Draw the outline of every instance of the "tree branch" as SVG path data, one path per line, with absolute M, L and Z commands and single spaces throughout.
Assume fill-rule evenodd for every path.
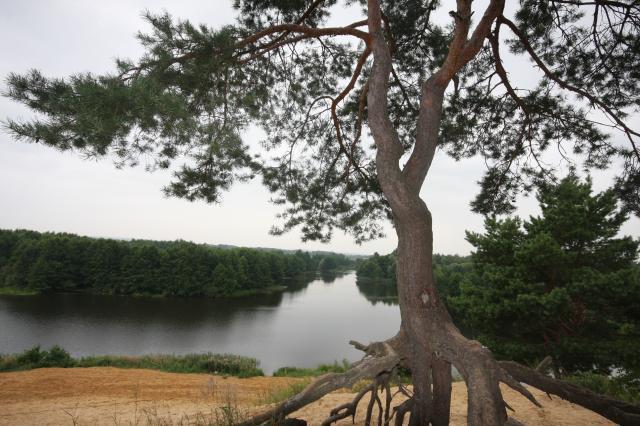
M 398 163 L 403 151 L 398 135 L 391 122 L 387 110 L 389 78 L 392 68 L 390 51 L 382 31 L 382 17 L 379 0 L 368 0 L 368 24 L 374 60 L 369 81 L 369 88 L 367 97 L 369 125 L 377 148 L 376 161 L 380 183 L 388 200 L 392 204 L 400 205 L 399 199 L 406 192 Z
M 476 27 L 470 39 L 467 41 L 471 16 L 471 0 L 457 0 L 457 12 L 453 13 L 455 23 L 453 40 L 450 45 L 448 54 L 441 68 L 423 83 L 415 144 L 412 154 L 403 170 L 403 174 L 412 191 L 417 194 L 420 190 L 434 157 L 437 145 L 445 90 L 454 75 L 474 57 L 481 47 L 483 41 L 489 33 L 491 23 L 500 15 L 504 6 L 504 0 L 492 0 L 487 7 L 481 20 Z
M 241 40 L 234 45 L 234 49 L 240 49 L 254 43 L 264 37 L 281 32 L 306 34 L 313 37 L 350 35 L 362 39 L 367 45 L 370 41 L 370 37 L 368 33 L 349 26 L 343 27 L 313 28 L 297 24 L 281 24 L 279 25 L 271 26 Z
M 623 130 L 631 144 L 636 157 L 640 162 L 640 154 L 632 136 L 640 137 L 640 133 L 630 128 L 618 115 L 618 114 L 602 101 L 592 94 L 585 90 L 568 83 L 557 76 L 548 68 L 536 53 L 526 37 L 512 21 L 501 15 L 498 19 L 498 21 L 508 26 L 518 39 L 538 67 L 542 70 L 546 77 L 558 84 L 562 88 L 577 94 L 589 100 L 591 104 L 596 106 L 604 112 Z
M 338 96 L 332 101 L 331 110 L 332 119 L 336 130 L 336 136 L 341 150 L 347 158 L 349 162 L 354 168 L 365 180 L 369 180 L 369 176 L 362 170 L 353 157 L 354 148 L 353 146 L 348 150 L 343 140 L 340 122 L 337 113 L 337 106 L 349 93 L 355 86 L 368 57 L 371 53 L 371 49 L 368 45 L 359 58 L 351 78 L 348 84 Z

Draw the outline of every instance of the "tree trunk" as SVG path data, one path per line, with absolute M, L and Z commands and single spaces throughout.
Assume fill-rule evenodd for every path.
M 437 321 L 438 313 L 437 295 L 432 268 L 432 250 L 431 218 L 425 204 L 418 202 L 413 213 L 410 208 L 396 215 L 396 230 L 398 237 L 397 260 L 397 281 L 403 332 L 409 365 L 411 369 L 414 392 L 414 402 L 410 419 L 410 426 L 427 425 L 432 417 L 433 409 L 432 377 L 431 368 L 433 358 L 432 341 L 429 330 L 428 324 Z
M 469 396 L 468 425 L 503 425 L 507 420 L 506 410 L 499 387 L 499 382 L 505 379 L 490 352 L 477 342 L 466 340 L 454 325 L 450 316 L 439 297 L 435 284 L 432 259 L 433 249 L 432 222 L 430 213 L 423 201 L 417 195 L 403 204 L 391 203 L 398 240 L 397 261 L 397 280 L 402 322 L 401 327 L 405 356 L 412 373 L 414 392 L 410 425 L 448 425 L 451 393 L 451 364 L 456 366 L 467 382 Z
M 469 19 L 457 19 L 448 54 L 441 68 L 423 82 L 415 143 L 406 165 L 401 169 L 399 164 L 406 151 L 389 117 L 387 107 L 390 75 L 392 70 L 391 51 L 382 28 L 382 14 L 379 0 L 367 0 L 370 43 L 374 58 L 368 83 L 367 101 L 369 126 L 377 149 L 376 158 L 377 177 L 385 197 L 390 205 L 398 238 L 397 263 L 397 281 L 402 323 L 399 335 L 404 339 L 400 349 L 404 360 L 411 368 L 414 388 L 410 425 L 442 424 L 447 416 L 450 399 L 450 386 L 442 369 L 448 363 L 453 364 L 465 379 L 468 389 L 468 424 L 473 425 L 502 425 L 508 420 L 499 385 L 503 381 L 533 401 L 533 395 L 501 370 L 489 351 L 477 342 L 467 340 L 454 325 L 436 290 L 432 262 L 433 242 L 431 214 L 419 193 L 432 161 L 437 147 L 444 95 L 449 82 L 460 69 L 478 53 L 494 19 L 500 14 L 504 4 L 504 0 L 492 0 L 469 39 Z M 471 1 L 457 1 L 458 16 L 471 16 Z
M 432 366 L 433 392 L 434 396 L 433 403 L 433 411 L 432 424 L 435 426 L 445 426 L 449 424 L 450 416 L 451 395 L 452 385 L 452 376 L 451 365 L 449 362 L 439 359 L 434 359 Z

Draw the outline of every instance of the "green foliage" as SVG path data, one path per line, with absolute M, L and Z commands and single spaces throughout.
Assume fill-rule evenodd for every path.
M 42 350 L 39 345 L 15 355 L 8 355 L 0 356 L 0 371 L 7 371 L 24 370 L 37 368 L 54 367 L 66 368 L 74 366 L 75 361 L 66 350 L 56 345 L 52 347 L 49 351 Z
M 91 356 L 78 359 L 72 358 L 68 352 L 59 346 L 53 346 L 48 352 L 37 346 L 18 354 L 12 355 L 0 355 L 0 371 L 15 371 L 49 367 L 59 367 L 63 368 L 78 367 L 108 367 L 149 369 L 181 373 L 206 373 L 243 377 L 264 376 L 257 359 L 235 355 L 206 353 L 202 354 L 172 355 L 115 356 Z
M 207 353 L 203 354 L 171 355 L 116 356 L 94 356 L 81 358 L 75 362 L 75 367 L 89 367 L 98 366 L 124 368 L 139 368 L 181 373 L 208 373 L 220 375 L 227 375 L 243 377 L 261 376 L 265 374 L 259 368 L 259 363 L 256 359 L 234 355 Z
M 329 373 L 343 373 L 349 369 L 350 364 L 347 360 L 343 360 L 341 364 L 336 361 L 332 364 L 322 364 L 314 368 L 286 367 L 281 367 L 273 373 L 273 377 L 314 377 Z
M 358 281 L 359 280 L 393 280 L 395 283 L 396 273 L 396 265 L 395 252 L 381 257 L 377 252 L 370 257 L 360 263 L 356 271 Z
M 7 294 L 31 294 L 37 292 L 86 292 L 131 295 L 155 295 L 185 297 L 196 296 L 219 297 L 239 296 L 283 290 L 290 280 L 318 270 L 319 265 L 327 259 L 335 266 L 343 268 L 352 264 L 352 260 L 343 255 L 328 253 L 310 254 L 302 251 L 288 252 L 240 248 L 221 248 L 184 242 L 124 241 L 79 237 L 74 235 L 0 230 L 0 292 Z
M 327 272 L 343 270 L 352 268 L 354 264 L 353 260 L 346 256 L 342 254 L 329 253 L 324 255 L 320 262 L 318 266 L 320 272 Z
M 609 374 L 620 369 L 637 376 L 640 372 L 640 364 L 637 355 L 640 350 L 640 274 L 636 264 L 639 242 L 629 237 L 616 237 L 627 216 L 618 208 L 616 195 L 611 190 L 592 195 L 591 181 L 581 182 L 573 173 L 556 184 L 542 184 L 537 195 L 543 215 L 524 221 L 518 218 L 486 218 L 484 233 L 467 233 L 467 239 L 476 249 L 472 256 L 475 270 L 461 282 L 459 294 L 448 297 L 448 302 L 459 322 L 499 356 L 528 363 L 550 354 L 566 372 L 591 371 Z
M 628 380 L 623 377 L 612 377 L 605 375 L 588 372 L 582 373 L 567 377 L 566 380 L 578 385 L 586 388 L 600 395 L 607 395 L 616 399 L 626 401 L 630 403 L 636 404 L 640 403 L 640 384 L 637 380 L 633 381 Z

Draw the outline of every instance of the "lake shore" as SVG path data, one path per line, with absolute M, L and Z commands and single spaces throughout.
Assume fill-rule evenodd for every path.
M 277 394 L 308 379 L 285 377 L 267 377 L 239 378 L 204 374 L 180 374 L 138 369 L 121 369 L 109 367 L 87 368 L 47 368 L 18 372 L 0 373 L 0 404 L 3 408 L 0 418 L 0 425 L 33 424 L 63 425 L 70 424 L 86 425 L 141 424 L 177 424 L 188 422 L 213 420 L 226 408 L 234 414 L 245 415 L 265 405 Z M 543 406 L 540 410 L 511 390 L 503 387 L 504 399 L 516 410 L 511 415 L 526 425 L 611 425 L 612 423 L 592 412 L 556 397 L 549 399 L 544 393 L 531 389 Z M 292 415 L 307 420 L 309 425 L 317 425 L 326 417 L 331 408 L 351 400 L 354 396 L 348 389 L 330 394 Z M 451 425 L 466 425 L 466 389 L 464 383 L 458 382 L 453 384 Z M 363 425 L 365 410 L 360 409 L 355 425 Z M 349 418 L 338 424 L 352 424 Z

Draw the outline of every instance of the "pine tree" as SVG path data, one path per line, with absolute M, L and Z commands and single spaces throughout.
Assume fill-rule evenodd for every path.
M 567 372 L 594 371 L 607 374 L 626 372 L 640 378 L 640 361 L 637 356 L 640 351 L 640 276 L 636 261 L 640 242 L 628 237 L 617 237 L 621 226 L 629 216 L 618 207 L 618 198 L 612 190 L 593 195 L 591 180 L 582 183 L 573 173 L 556 184 L 544 184 L 537 193 L 542 215 L 522 221 L 518 217 L 502 219 L 490 218 L 485 221 L 485 233 L 467 233 L 467 239 L 476 249 L 473 258 L 476 274 L 462 285 L 460 295 L 449 299 L 457 317 L 500 357 L 531 363 L 549 355 L 553 357 L 558 367 Z
M 474 9 L 471 0 L 458 0 L 444 24 L 434 17 L 451 5 L 433 0 L 344 0 L 362 7 L 364 19 L 341 26 L 326 25 L 338 0 L 234 0 L 239 16 L 236 24 L 217 29 L 172 19 L 169 15 L 146 15 L 154 30 L 139 37 L 147 52 L 139 61 L 118 60 L 116 72 L 106 75 L 77 74 L 65 79 L 48 79 L 37 71 L 8 77 L 8 96 L 45 115 L 44 119 L 7 124 L 16 137 L 66 150 L 76 150 L 91 158 L 113 153 L 121 164 L 135 164 L 142 158 L 154 158 L 150 168 L 179 164 L 174 179 L 166 188 L 168 195 L 214 202 L 233 184 L 259 175 L 283 210 L 273 232 L 277 234 L 298 227 L 304 239 L 327 241 L 336 227 L 352 233 L 358 242 L 381 236 L 381 221 L 392 218 L 398 240 L 396 273 L 403 324 L 396 337 L 378 345 L 357 346 L 380 356 L 365 358 L 358 366 L 292 403 L 280 406 L 254 420 L 277 418 L 331 389 L 393 368 L 400 359 L 411 369 L 414 388 L 412 403 L 403 405 L 398 418 L 411 411 L 410 425 L 444 424 L 449 421 L 451 363 L 460 371 L 469 388 L 468 419 L 473 424 L 499 425 L 509 420 L 498 383 L 503 382 L 534 399 L 506 370 L 482 344 L 466 339 L 454 325 L 437 291 L 433 277 L 432 216 L 420 192 L 438 147 L 457 159 L 482 155 L 489 167 L 472 208 L 481 212 L 509 212 L 517 192 L 554 175 L 540 158 L 550 147 L 585 155 L 587 167 L 607 167 L 616 156 L 624 162 L 616 185 L 628 208 L 639 215 L 640 152 L 637 147 L 640 134 L 629 125 L 629 113 L 640 105 L 638 75 L 640 68 L 640 7 L 636 1 L 523 0 L 507 10 L 505 0 L 491 0 Z M 530 58 L 540 80 L 524 90 L 513 83 L 501 59 L 506 50 Z M 251 156 L 241 134 L 252 123 L 258 123 L 268 132 L 263 146 L 277 155 Z M 586 109 L 596 110 L 612 124 L 609 128 L 600 127 Z M 606 131 L 620 131 L 626 141 L 615 143 Z M 371 150 L 367 128 L 375 144 Z

